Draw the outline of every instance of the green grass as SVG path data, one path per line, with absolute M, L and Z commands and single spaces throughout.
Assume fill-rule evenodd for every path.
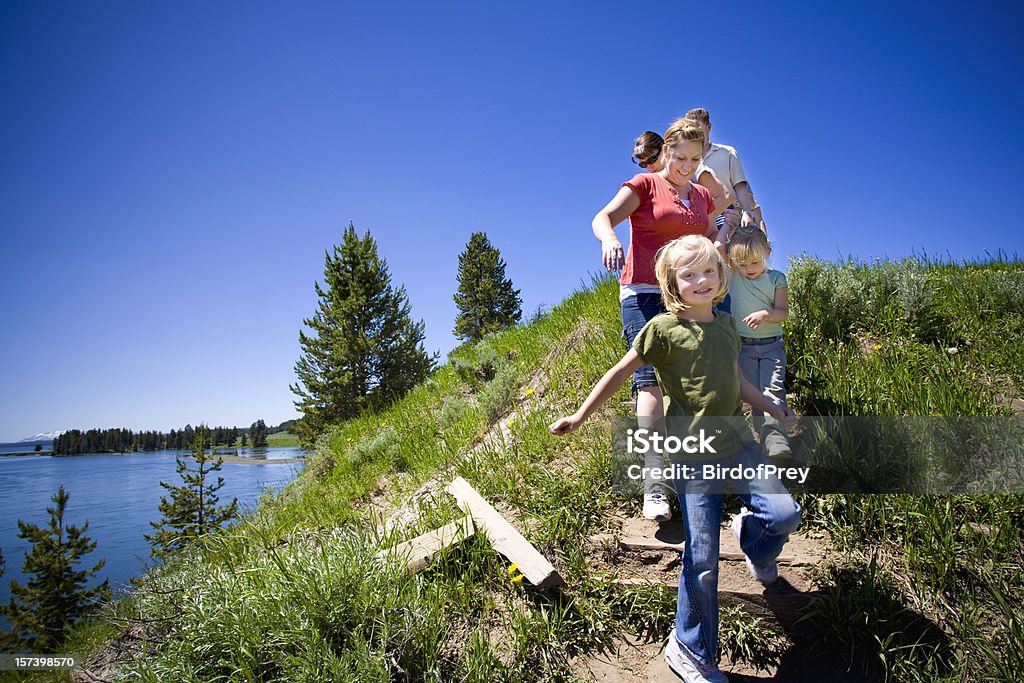
M 1024 651 L 1020 619 L 1008 606 L 1024 603 L 1023 497 L 996 495 L 834 495 L 806 498 L 812 522 L 828 529 L 845 555 L 822 576 L 827 591 L 807 616 L 820 625 L 819 647 L 839 652 L 868 677 L 899 681 L 1011 680 L 1020 676 L 1020 652 Z M 1019 340 L 1024 332 L 1024 263 L 999 257 L 988 263 L 951 264 L 922 258 L 895 263 L 824 263 L 807 257 L 793 260 L 789 272 L 791 315 L 786 334 L 797 408 L 809 414 L 1010 416 L 1012 399 L 1024 396 L 1024 357 Z M 945 450 L 958 456 L 955 440 Z
M 267 437 L 268 445 L 271 447 L 275 447 L 298 446 L 299 442 L 298 436 L 287 431 L 270 434 Z
M 603 278 L 530 323 L 453 351 L 447 364 L 389 410 L 340 424 L 319 437 L 304 474 L 277 496 L 265 498 L 244 521 L 146 576 L 135 595 L 110 607 L 100 625 L 80 628 L 75 637 L 93 641 L 132 622 L 141 657 L 123 671 L 125 680 L 234 681 L 406 680 L 529 681 L 571 680 L 566 657 L 594 651 L 625 631 L 663 638 L 674 618 L 674 595 L 653 588 L 617 588 L 593 573 L 582 550 L 584 538 L 599 531 L 612 514 L 638 514 L 638 502 L 614 496 L 607 423 L 595 418 L 569 439 L 552 438 L 545 425 L 578 405 L 599 376 L 622 355 L 616 283 Z M 1014 609 L 1024 600 L 1020 533 L 1024 504 L 1018 496 L 801 496 L 809 526 L 828 530 L 844 556 L 834 567 L 823 569 L 824 595 L 806 618 L 823 620 L 817 647 L 848 659 L 868 676 L 894 680 L 992 680 L 1019 665 L 1022 626 Z M 793 368 L 794 402 L 808 413 L 823 406 L 853 415 L 992 415 L 1006 412 L 1005 396 L 1021 396 L 1019 332 L 1024 331 L 1017 293 L 1022 271 L 1017 262 L 967 265 L 828 264 L 800 258 L 789 271 L 793 311 L 786 335 Z M 381 505 L 405 502 L 411 491 L 439 472 L 466 477 L 487 499 L 516 514 L 521 530 L 556 566 L 569 585 L 562 593 L 539 591 L 510 580 L 507 563 L 478 536 L 446 551 L 430 568 L 412 577 L 374 561 L 375 550 L 452 521 L 462 514 L 446 493 L 423 498 L 413 527 L 392 534 L 381 531 Z M 723 647 L 755 664 L 767 665 L 779 657 L 773 629 L 728 614 L 723 620 Z M 487 446 L 480 442 L 498 416 L 513 414 L 509 435 Z M 627 413 L 628 387 L 604 408 L 602 417 Z M 547 378 L 541 391 L 521 392 L 540 370 Z
M 267 436 L 268 447 L 296 447 L 300 445 L 298 436 L 288 431 L 272 433 Z M 240 448 L 252 448 L 251 441 L 247 440 L 245 446 L 243 446 L 240 438 L 230 445 L 221 444 L 215 447 L 215 450 L 221 451 L 228 450 L 236 450 Z

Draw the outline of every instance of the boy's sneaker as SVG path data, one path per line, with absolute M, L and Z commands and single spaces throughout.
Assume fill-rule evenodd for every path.
M 762 440 L 764 453 L 768 458 L 778 460 L 791 460 L 793 456 L 788 439 L 782 434 L 773 430 L 767 432 Z
M 656 491 L 644 494 L 643 505 L 643 517 L 646 519 L 661 522 L 670 520 L 672 516 L 668 498 L 662 491 Z
M 664 656 L 666 663 L 673 672 L 688 683 L 728 683 L 728 677 L 712 664 L 703 664 L 691 657 L 677 642 L 674 628 L 669 637 Z
M 774 559 L 766 567 L 758 567 L 744 554 L 746 566 L 749 572 L 753 578 L 763 585 L 767 586 L 776 582 L 778 578 L 778 567 L 777 563 Z M 741 535 L 744 518 L 753 515 L 746 507 L 742 507 L 740 513 L 733 518 L 730 526 L 733 533 L 739 543 L 741 544 Z

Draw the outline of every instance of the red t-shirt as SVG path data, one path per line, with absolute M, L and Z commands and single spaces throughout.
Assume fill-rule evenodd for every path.
M 621 284 L 658 284 L 654 271 L 655 257 L 658 250 L 671 240 L 687 235 L 706 235 L 708 231 L 708 215 L 714 211 L 714 201 L 706 188 L 691 182 L 689 195 L 690 206 L 686 207 L 674 187 L 656 173 L 639 173 L 623 185 L 638 195 L 641 204 L 630 216 L 630 244 L 620 280 Z

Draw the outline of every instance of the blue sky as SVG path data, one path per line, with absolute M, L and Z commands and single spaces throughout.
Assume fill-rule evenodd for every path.
M 1014 3 L 707 3 L 702 7 L 650 2 L 641 13 L 620 3 L 476 3 L 60 2 L 5 0 L 0 5 L 0 216 L 4 276 L 0 294 L 0 442 L 52 430 L 93 426 L 167 430 L 189 422 L 230 425 L 290 419 L 299 326 L 317 305 L 312 283 L 323 275 L 323 256 L 350 222 L 373 233 L 397 283 L 406 285 L 415 317 L 425 320 L 428 350 L 451 350 L 458 254 L 473 230 L 484 230 L 501 250 L 528 312 L 559 301 L 600 268 L 600 249 L 589 228 L 593 215 L 637 169 L 628 162 L 632 138 L 647 128 L 659 131 L 692 106 L 707 106 L 714 122 L 713 140 L 737 146 L 775 242 L 775 265 L 802 251 L 822 256 L 899 257 L 918 251 L 975 259 L 1000 249 L 1024 255 L 1024 240 L 1011 215 L 1022 185 L 1020 6 Z

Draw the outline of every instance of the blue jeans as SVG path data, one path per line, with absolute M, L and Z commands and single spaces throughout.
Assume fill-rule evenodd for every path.
M 636 337 L 649 320 L 661 313 L 666 312 L 660 293 L 642 293 L 629 296 L 621 301 L 621 313 L 623 329 L 623 335 L 630 349 Z M 649 365 L 643 365 L 634 373 L 631 388 L 632 394 L 636 395 L 638 389 L 648 387 L 658 386 L 654 368 Z
M 743 338 L 738 361 L 741 374 L 765 395 L 781 406 L 786 406 L 786 394 L 784 385 L 786 368 L 786 356 L 784 340 L 780 338 L 762 344 L 760 340 Z M 788 451 L 788 442 L 785 428 L 777 419 L 758 410 L 752 408 L 752 419 L 754 428 L 758 431 L 766 453 L 771 457 L 783 441 Z
M 721 484 L 695 480 L 675 480 L 681 510 L 685 539 L 678 593 L 675 632 L 680 644 L 702 663 L 712 664 L 717 662 L 719 607 L 717 591 L 721 524 L 723 517 L 725 493 L 721 493 Z M 741 549 L 756 566 L 766 566 L 779 555 L 788 537 L 801 523 L 801 510 L 778 479 L 758 480 L 754 479 L 738 495 L 753 514 L 745 519 L 740 542 Z M 732 455 L 706 463 L 732 467 L 738 465 L 756 468 L 758 464 L 767 462 L 755 443 L 751 442 Z

